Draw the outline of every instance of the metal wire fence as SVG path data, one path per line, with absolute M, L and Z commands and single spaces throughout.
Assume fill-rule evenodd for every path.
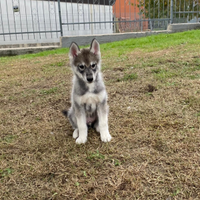
M 4 0 L 0 0 L 0 44 L 35 43 L 58 42 L 60 37 L 60 36 L 81 35 L 107 34 L 140 31 L 166 30 L 169 23 L 192 23 L 200 21 L 199 14 L 200 13 L 199 8 L 200 0 Z

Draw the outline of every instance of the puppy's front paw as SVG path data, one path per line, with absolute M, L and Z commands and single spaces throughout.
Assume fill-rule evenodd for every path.
M 110 132 L 106 132 L 106 133 L 101 134 L 101 140 L 104 142 L 110 142 L 112 138 L 110 134 L 108 133 Z
M 78 138 L 79 134 L 78 129 L 75 129 L 73 133 L 73 137 L 74 139 Z
M 87 139 L 87 137 L 81 137 L 79 136 L 76 140 L 77 145 L 78 144 L 82 144 L 86 143 Z

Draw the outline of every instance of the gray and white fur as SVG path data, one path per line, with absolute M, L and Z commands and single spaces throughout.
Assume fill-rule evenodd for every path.
M 71 124 L 74 129 L 73 136 L 76 140 L 76 144 L 81 144 L 87 142 L 88 131 L 88 127 L 91 126 L 95 128 L 97 132 L 100 132 L 100 137 L 103 142 L 109 142 L 112 138 L 109 132 L 108 127 L 108 115 L 107 94 L 101 73 L 101 56 L 99 43 L 94 38 L 89 49 L 80 49 L 78 45 L 73 42 L 70 47 L 69 56 L 72 69 L 73 73 L 73 85 L 71 97 L 71 107 L 68 112 L 63 110 L 63 114 L 67 115 Z

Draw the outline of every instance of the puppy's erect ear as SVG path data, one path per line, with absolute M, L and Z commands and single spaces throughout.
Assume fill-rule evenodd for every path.
M 70 47 L 69 54 L 70 57 L 74 58 L 80 53 L 80 49 L 78 45 L 74 42 L 73 42 Z
M 94 38 L 91 43 L 90 50 L 90 51 L 96 55 L 99 55 L 100 53 L 100 46 L 96 39 Z

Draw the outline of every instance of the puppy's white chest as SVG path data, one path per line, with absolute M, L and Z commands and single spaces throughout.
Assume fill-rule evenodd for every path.
M 106 99 L 107 99 L 107 95 L 105 90 L 103 90 L 97 94 L 96 93 L 88 92 L 81 96 L 78 96 L 78 95 L 73 99 L 76 99 L 76 101 L 79 105 L 92 107 L 92 110 L 95 110 L 98 104 L 102 102 Z
M 88 92 L 89 93 L 87 93 L 81 97 L 81 104 L 91 104 L 89 105 L 94 104 L 98 104 L 99 102 L 99 96 L 96 94 Z

